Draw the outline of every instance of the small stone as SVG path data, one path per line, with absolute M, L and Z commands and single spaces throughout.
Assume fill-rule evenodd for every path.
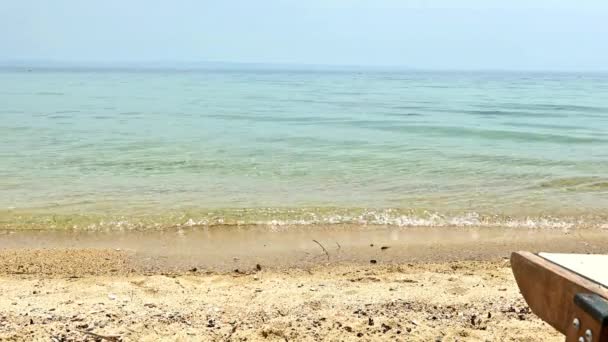
M 377 264 L 377 260 L 373 259 L 371 259 L 370 262 L 372 264 Z
M 261 265 L 260 264 L 256 264 L 256 269 L 257 271 L 261 271 L 262 269 Z
M 386 250 L 390 248 L 389 246 L 383 246 L 382 245 L 381 250 Z
M 193 268 L 192 268 L 188 271 L 193 272 L 197 272 L 198 269 L 195 267 Z
M 108 293 L 108 298 L 111 300 L 116 300 L 117 298 L 118 297 L 114 294 L 110 293 L 109 295 Z

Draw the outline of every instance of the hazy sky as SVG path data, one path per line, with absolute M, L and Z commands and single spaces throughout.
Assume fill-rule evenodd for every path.
M 163 0 L 0 0 L 0 61 L 47 60 L 74 62 L 175 62 L 220 61 L 301 64 L 397 66 L 430 69 L 501 69 L 608 70 L 608 0 L 443 0 L 429 1 L 395 0 Z

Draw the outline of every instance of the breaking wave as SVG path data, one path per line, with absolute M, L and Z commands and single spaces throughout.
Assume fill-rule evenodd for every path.
M 0 213 L 0 229 L 11 230 L 45 229 L 62 229 L 92 231 L 165 230 L 200 227 L 230 228 L 251 226 L 268 227 L 272 229 L 286 229 L 299 226 L 333 226 L 346 225 L 363 227 L 368 226 L 388 226 L 401 228 L 414 227 L 486 227 L 536 229 L 562 229 L 591 228 L 608 229 L 608 217 L 594 215 L 565 217 L 549 216 L 527 216 L 517 217 L 506 215 L 485 215 L 474 212 L 468 212 L 457 214 L 444 214 L 436 212 L 393 209 L 288 209 L 258 208 L 256 209 L 234 209 L 192 213 L 184 212 L 161 215 L 121 216 L 87 215 L 68 214 L 64 215 L 36 214 L 29 214 L 11 211 Z

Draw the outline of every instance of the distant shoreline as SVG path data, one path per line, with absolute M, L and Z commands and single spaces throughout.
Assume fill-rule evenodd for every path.
M 256 72 L 366 72 L 393 73 L 433 73 L 508 74 L 519 74 L 544 75 L 548 74 L 567 75 L 588 75 L 593 74 L 608 75 L 608 69 L 600 70 L 518 69 L 463 69 L 437 68 L 433 69 L 402 66 L 347 65 L 299 64 L 232 62 L 119 62 L 112 63 L 108 62 L 101 63 L 97 62 L 64 62 L 42 61 L 0 61 L 0 71 L 23 71 L 27 72 L 40 71 L 109 71 L 165 72 L 169 71 L 178 72 L 211 72 L 215 71 Z

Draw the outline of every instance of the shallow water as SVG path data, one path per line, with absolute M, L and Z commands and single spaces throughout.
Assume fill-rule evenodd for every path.
M 608 226 L 608 74 L 593 74 L 321 71 L 243 71 L 13 70 L 0 71 L 0 226 L 7 228 L 145 229 L 200 225 L 267 223 L 274 225 L 347 223 L 410 226 L 451 226 L 474 225 L 539 227 Z

